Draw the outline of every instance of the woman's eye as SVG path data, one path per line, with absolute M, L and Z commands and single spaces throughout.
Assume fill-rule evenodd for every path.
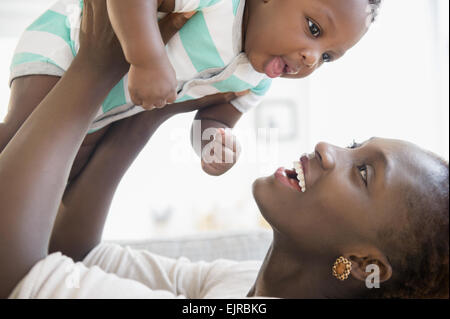
M 368 182 L 367 178 L 368 172 L 368 170 L 367 165 L 362 165 L 358 167 L 359 171 L 366 186 L 367 186 Z
M 322 58 L 323 62 L 327 63 L 332 61 L 332 58 L 330 54 L 326 53 L 325 52 L 322 56 Z
M 319 26 L 311 20 L 307 18 L 309 30 L 313 37 L 318 38 L 321 34 L 321 30 Z

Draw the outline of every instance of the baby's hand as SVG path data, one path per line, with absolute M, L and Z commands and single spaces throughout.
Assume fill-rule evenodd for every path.
M 175 71 L 167 58 L 167 61 L 159 61 L 148 66 L 137 66 L 131 65 L 128 79 L 130 95 L 131 99 L 135 105 L 139 105 L 148 110 L 156 108 L 162 108 L 168 104 L 175 102 L 177 96 L 176 91 L 177 83 Z
M 237 161 L 239 157 L 241 150 L 240 144 L 237 140 L 236 136 L 233 135 L 230 129 L 224 130 L 226 129 L 218 128 L 214 136 L 214 140 L 206 145 L 203 149 L 201 162 L 202 168 L 207 174 L 214 176 L 219 176 L 225 173 L 232 168 Z

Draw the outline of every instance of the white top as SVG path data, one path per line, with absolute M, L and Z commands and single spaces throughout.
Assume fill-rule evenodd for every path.
M 156 255 L 144 250 L 135 250 L 114 244 L 102 244 L 92 250 L 82 263 L 74 263 L 73 260 L 59 253 L 52 254 L 37 263 L 15 288 L 9 298 L 46 298 L 58 299 L 63 298 L 112 299 L 121 298 L 164 299 L 168 298 L 209 299 L 230 299 L 245 298 L 256 279 L 261 263 L 257 261 L 238 262 L 226 260 L 218 260 L 210 263 L 204 262 L 190 262 L 187 258 L 172 259 Z

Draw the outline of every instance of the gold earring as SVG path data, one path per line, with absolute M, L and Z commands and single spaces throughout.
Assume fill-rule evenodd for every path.
M 346 280 L 349 276 L 352 268 L 351 262 L 347 259 L 341 256 L 337 259 L 332 268 L 333 276 L 342 281 Z

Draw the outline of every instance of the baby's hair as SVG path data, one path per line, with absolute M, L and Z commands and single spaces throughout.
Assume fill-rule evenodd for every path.
M 375 18 L 377 18 L 380 6 L 381 6 L 382 0 L 368 0 L 369 4 L 369 17 L 370 15 L 369 22 L 372 23 L 377 19 Z

